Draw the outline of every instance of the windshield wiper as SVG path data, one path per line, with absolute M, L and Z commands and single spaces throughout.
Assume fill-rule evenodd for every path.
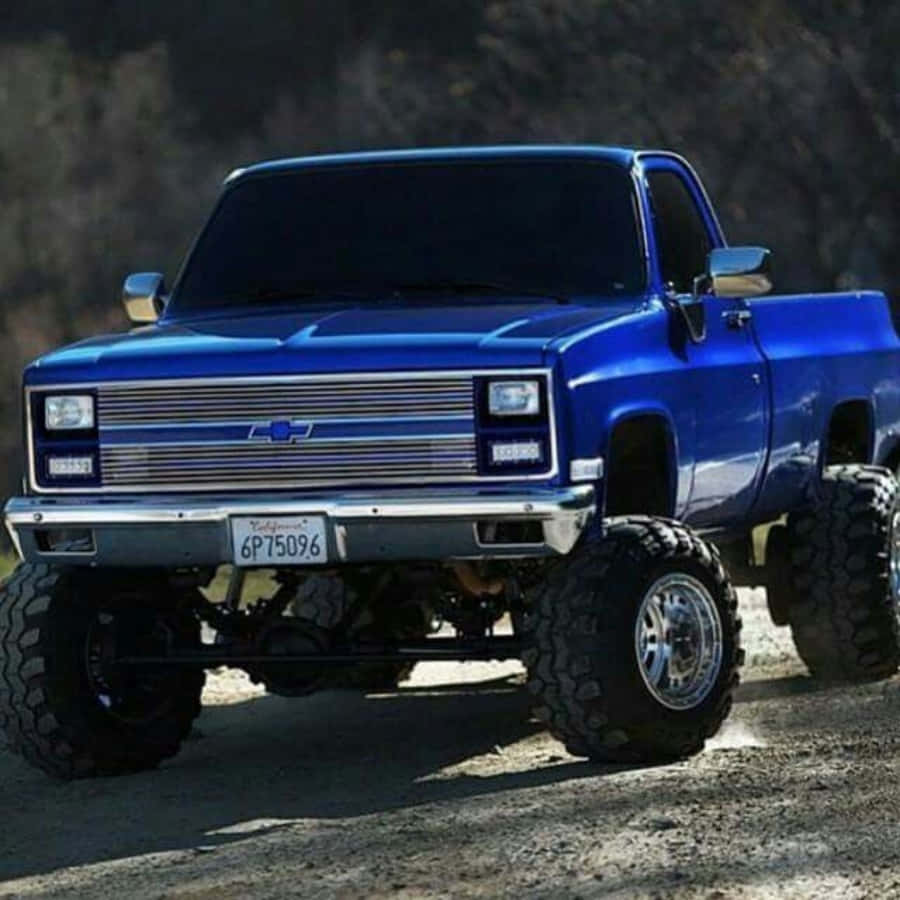
M 396 295 L 415 293 L 440 292 L 458 294 L 483 292 L 505 295 L 509 297 L 530 297 L 556 301 L 561 304 L 569 302 L 569 296 L 556 292 L 548 292 L 531 289 L 524 289 L 516 285 L 493 281 L 436 280 L 430 281 L 395 284 L 389 289 Z

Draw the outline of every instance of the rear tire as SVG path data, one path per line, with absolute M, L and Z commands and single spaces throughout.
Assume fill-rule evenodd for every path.
M 142 578 L 138 587 L 128 582 L 139 577 L 23 563 L 0 588 L 0 724 L 13 750 L 51 775 L 63 778 L 121 774 L 152 768 L 177 752 L 198 713 L 204 678 L 203 670 L 123 669 L 106 665 L 111 654 L 161 651 L 170 640 L 177 646 L 192 646 L 199 642 L 199 623 L 192 617 L 179 611 L 164 580 Z M 165 612 L 154 605 L 161 602 L 167 604 Z
M 340 627 L 347 627 L 350 635 L 356 638 L 373 641 L 424 639 L 427 633 L 426 623 L 418 606 L 406 605 L 394 598 L 385 602 L 376 602 L 387 598 L 377 597 L 375 605 L 368 603 L 357 608 L 356 591 L 341 576 L 315 574 L 307 577 L 299 587 L 297 595 L 292 604 L 292 611 L 295 616 L 328 631 L 332 631 Z M 415 666 L 415 662 L 362 662 L 342 667 L 324 667 L 320 678 L 317 682 L 317 689 L 340 688 L 367 691 L 391 690 L 409 678 Z M 353 616 L 353 622 L 346 623 L 347 616 Z
M 897 598 L 900 591 L 900 528 L 900 486 L 888 470 L 866 465 L 830 466 L 823 474 L 819 502 L 811 508 L 789 515 L 787 527 L 791 550 L 792 595 L 787 612 L 798 653 L 813 675 L 829 681 L 870 681 L 889 677 L 896 672 L 900 658 L 897 612 Z M 892 585 L 892 560 L 895 577 Z
M 529 620 L 527 646 L 522 658 L 529 671 L 528 687 L 538 700 L 534 713 L 572 754 L 606 762 L 661 762 L 688 756 L 702 749 L 705 739 L 715 734 L 730 711 L 741 658 L 736 597 L 715 549 L 679 523 L 642 516 L 607 520 L 603 538 L 582 545 L 554 569 L 538 593 Z
M 765 548 L 766 595 L 768 608 L 773 624 L 780 627 L 790 624 L 789 611 L 792 600 L 791 541 L 787 526 L 782 524 L 774 524 L 769 531 Z

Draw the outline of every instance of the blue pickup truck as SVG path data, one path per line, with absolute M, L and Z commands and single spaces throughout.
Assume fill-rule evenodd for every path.
M 574 754 L 607 761 L 664 761 L 697 752 L 728 715 L 742 657 L 734 584 L 766 584 L 774 623 L 791 625 L 798 650 L 814 676 L 848 680 L 883 678 L 897 670 L 900 579 L 900 500 L 893 472 L 900 464 L 900 310 L 877 292 L 772 296 L 769 252 L 760 247 L 728 247 L 708 197 L 690 165 L 672 153 L 574 146 L 431 150 L 326 156 L 261 163 L 234 172 L 169 291 L 156 273 L 131 275 L 123 288 L 132 331 L 83 341 L 36 360 L 23 376 L 27 477 L 6 508 L 6 523 L 22 562 L 0 590 L 0 721 L 14 750 L 53 775 L 72 777 L 140 770 L 174 754 L 198 714 L 206 668 L 239 666 L 274 693 L 299 696 L 327 686 L 392 687 L 416 661 L 522 658 L 538 717 Z M 224 597 L 206 590 L 222 565 L 232 566 Z M 769 525 L 763 560 L 754 552 L 753 529 Z M 246 574 L 256 568 L 272 572 L 271 591 Z

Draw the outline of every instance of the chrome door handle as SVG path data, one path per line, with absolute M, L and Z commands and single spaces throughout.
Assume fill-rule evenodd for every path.
M 725 322 L 727 327 L 731 329 L 739 329 L 746 326 L 748 322 L 752 319 L 752 315 L 751 310 L 741 309 L 735 310 L 727 310 L 722 313 L 722 317 Z

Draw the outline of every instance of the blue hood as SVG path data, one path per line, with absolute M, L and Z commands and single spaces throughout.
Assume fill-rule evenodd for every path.
M 589 305 L 505 302 L 402 305 L 336 305 L 251 312 L 236 316 L 170 321 L 120 334 L 92 338 L 43 356 L 29 367 L 25 376 L 28 384 L 155 378 L 265 375 L 363 371 L 520 367 L 546 364 L 548 347 L 553 340 L 615 319 L 635 311 L 639 300 L 618 298 Z

